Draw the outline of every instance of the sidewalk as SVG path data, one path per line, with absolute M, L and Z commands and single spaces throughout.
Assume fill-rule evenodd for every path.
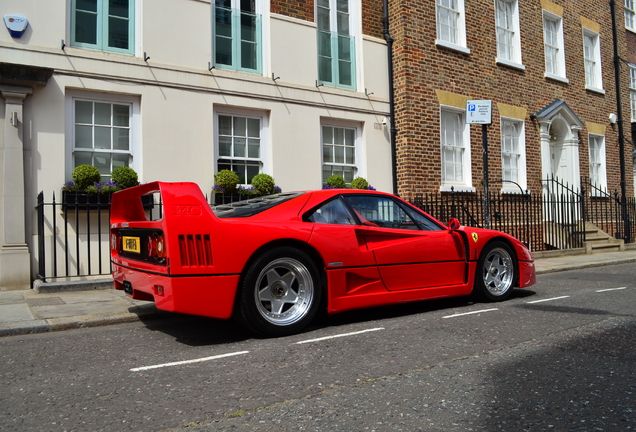
M 96 289 L 85 291 L 64 291 L 43 293 L 32 289 L 16 291 L 0 291 L 0 336 L 18 335 L 97 326 L 159 318 L 170 313 L 157 310 L 153 302 L 132 300 L 121 291 L 113 289 Z M 538 274 L 631 262 L 636 262 L 636 249 L 627 251 L 602 253 L 589 255 L 563 255 L 542 257 L 550 254 L 538 254 L 535 263 Z M 101 288 L 110 286 L 110 284 L 101 284 Z

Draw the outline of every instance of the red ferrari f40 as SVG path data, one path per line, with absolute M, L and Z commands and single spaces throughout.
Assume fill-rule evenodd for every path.
M 336 189 L 284 193 L 210 207 L 197 184 L 154 182 L 117 192 L 113 195 L 111 209 L 111 255 L 115 287 L 136 299 L 155 301 L 157 309 L 223 319 L 236 318 L 248 329 L 265 336 L 279 336 L 297 333 L 307 325 L 321 308 L 330 314 L 360 308 L 474 294 L 485 301 L 503 301 L 509 297 L 514 287 L 525 288 L 535 283 L 534 259 L 528 248 L 514 237 L 498 231 L 461 226 L 455 218 L 444 224 L 394 195 L 375 191 Z M 149 220 L 141 201 L 143 194 L 161 194 L 162 214 L 158 220 Z

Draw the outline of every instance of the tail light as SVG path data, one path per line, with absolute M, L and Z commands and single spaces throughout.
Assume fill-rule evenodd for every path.
M 111 234 L 111 244 L 110 242 L 112 252 L 118 252 L 120 248 L 121 237 L 120 236 L 116 231 L 112 231 Z
M 166 254 L 165 249 L 165 240 L 163 235 L 154 234 L 150 236 L 149 235 L 147 244 L 148 250 L 148 256 L 152 258 L 164 258 Z

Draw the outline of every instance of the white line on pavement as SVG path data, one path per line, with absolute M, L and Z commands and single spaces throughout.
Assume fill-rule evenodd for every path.
M 237 352 L 208 357 L 176 362 L 162 364 L 142 367 L 130 369 L 130 371 L 141 371 L 158 368 L 181 365 L 200 362 L 208 361 L 238 355 L 246 354 L 250 351 L 240 351 L 242 352 Z
M 337 338 L 355 335 L 361 334 L 363 333 L 376 331 L 380 330 L 384 330 L 384 328 L 373 328 L 375 329 L 370 329 L 354 332 L 336 335 L 307 340 L 296 342 L 296 344 L 301 344 L 315 342 L 320 341 Z
M 532 301 L 527 302 L 528 304 L 535 303 L 545 302 L 555 300 L 567 298 L 571 297 L 569 296 L 559 296 L 561 297 L 557 297 L 551 298 L 538 300 Z
M 617 287 L 619 288 L 614 288 L 598 290 L 596 292 L 598 293 L 610 291 L 620 290 L 624 290 L 628 287 Z
M 447 316 L 443 316 L 442 318 L 450 318 L 462 316 L 467 315 L 476 314 L 484 312 L 496 311 L 499 309 L 495 308 L 491 308 L 493 309 L 488 309 L 476 311 L 469 312 L 456 314 Z

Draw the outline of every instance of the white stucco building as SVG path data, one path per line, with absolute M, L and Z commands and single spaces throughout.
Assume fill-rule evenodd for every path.
M 28 19 L 26 31 L 18 37 L 6 28 L 0 30 L 0 285 L 1 289 L 23 289 L 30 286 L 37 272 L 37 246 L 36 195 L 43 190 L 47 201 L 70 178 L 74 166 L 86 163 L 97 166 L 106 177 L 115 166 L 128 165 L 136 170 L 141 181 L 194 181 L 209 194 L 216 171 L 229 167 L 249 178 L 256 172 L 271 174 L 283 191 L 321 188 L 324 176 L 333 173 L 364 177 L 379 190 L 392 191 L 390 138 L 386 118 L 389 114 L 388 59 L 385 41 L 362 33 L 362 3 L 350 0 L 345 11 L 333 1 L 320 2 L 314 22 L 273 13 L 269 1 L 240 2 L 205 0 L 83 0 L 3 0 L 0 4 L 0 15 Z M 330 33 L 324 22 L 346 23 Z

